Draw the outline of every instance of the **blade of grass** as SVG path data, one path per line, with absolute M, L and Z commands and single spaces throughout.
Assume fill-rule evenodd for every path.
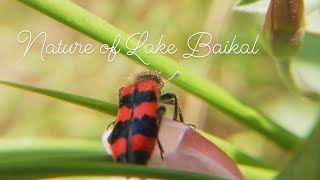
M 278 171 L 271 169 L 267 169 L 251 166 L 244 165 L 238 164 L 238 166 L 240 170 L 243 174 L 245 176 L 246 180 L 273 180 L 279 173 Z
M 11 180 L 16 179 L 16 180 L 25 179 L 23 180 L 31 179 L 48 178 L 52 177 L 73 176 L 103 176 L 116 176 L 150 178 L 158 178 L 171 180 L 180 179 L 187 179 L 189 178 L 203 180 L 221 180 L 221 178 L 193 173 L 168 169 L 150 168 L 143 166 L 123 164 L 117 164 L 113 163 L 94 160 L 90 160 L 72 163 L 63 161 L 64 160 L 58 161 L 48 161 L 45 164 L 43 161 L 37 162 L 37 158 L 33 161 L 23 161 L 17 162 L 13 164 L 9 163 L 6 166 L 0 167 L 1 179 Z
M 306 141 L 304 145 L 300 147 L 299 151 L 298 151 L 293 159 L 281 173 L 277 179 L 280 180 L 295 180 L 306 179 L 315 180 L 320 178 L 320 170 L 319 172 L 320 163 L 320 115 L 318 119 L 318 124 L 317 124 L 309 138 Z
M 0 84 L 7 85 L 13 87 L 18 88 L 45 95 L 62 100 L 68 102 L 85 107 L 89 108 L 90 109 L 109 114 L 115 116 L 117 113 L 118 107 L 115 105 L 110 103 L 95 99 L 81 96 L 67 93 L 59 91 L 54 90 L 35 87 L 16 83 L 3 81 L 0 81 Z
M 240 1 L 239 1 L 237 5 L 240 6 L 241 5 L 245 5 L 253 3 L 259 0 L 242 0 Z
M 56 91 L 48 89 L 19 84 L 17 83 L 0 81 L 0 83 L 11 86 L 13 87 L 31 91 L 37 93 L 59 99 L 88 108 L 95 110 L 112 115 L 117 115 L 117 106 L 113 104 L 106 102 L 94 99 L 84 97 L 72 94 L 68 94 L 63 92 Z M 227 154 L 236 162 L 238 163 L 252 165 L 262 167 L 271 167 L 263 162 L 255 159 L 237 149 L 237 148 L 225 141 L 201 130 L 197 130 L 205 137 L 220 148 Z M 86 99 L 85 104 L 83 99 Z
M 0 139 L 0 145 L 1 143 L 0 152 L 0 165 L 6 165 L 7 162 L 18 162 L 22 160 L 22 159 L 26 161 L 28 160 L 32 161 L 35 155 L 39 159 L 49 159 L 64 158 L 64 160 L 71 160 L 79 157 L 79 155 L 86 155 L 87 158 L 98 158 L 107 160 L 112 161 L 111 156 L 107 156 L 102 144 L 100 142 L 88 140 L 78 139 L 61 139 L 35 138 L 25 138 L 23 139 Z
M 56 160 L 63 161 L 62 163 L 73 161 L 81 161 L 85 162 L 93 160 L 101 161 L 106 162 L 112 162 L 112 157 L 106 154 L 101 145 L 100 142 L 84 140 L 70 139 L 57 140 L 53 139 L 45 139 L 4 139 L 0 140 L 1 147 L 0 148 L 0 173 L 1 171 L 1 166 L 6 166 L 9 164 L 16 164 L 32 162 L 33 163 L 38 163 L 47 162 L 51 163 Z M 255 167 L 241 164 L 239 167 L 243 175 L 248 179 L 256 179 L 256 177 L 269 177 L 277 172 L 273 170 Z M 18 176 L 9 175 L 3 176 L 0 175 L 0 179 L 14 178 L 19 179 L 25 179 L 28 177 L 26 175 Z M 47 175 L 39 175 L 39 177 L 44 177 Z M 88 174 L 78 174 L 76 175 L 88 175 Z M 65 174 L 58 174 L 59 176 Z M 95 174 L 89 174 L 90 176 Z M 102 175 L 101 173 L 96 175 Z
M 262 134 L 281 146 L 288 149 L 292 149 L 299 143 L 300 139 L 295 135 L 289 131 L 283 128 L 261 113 L 257 110 L 240 102 L 231 96 L 225 91 L 213 83 L 206 80 L 187 70 L 182 68 L 175 62 L 171 59 L 161 54 L 147 54 L 143 51 L 145 46 L 143 46 L 135 52 L 138 56 L 134 55 L 128 56 L 132 59 L 141 64 L 139 57 L 147 63 L 151 63 L 148 67 L 149 69 L 161 71 L 161 74 L 166 77 L 170 77 L 179 70 L 183 76 L 173 79 L 171 82 L 185 90 L 193 94 L 238 120 L 239 122 L 248 126 Z M 129 50 L 127 47 L 126 41 L 130 36 L 102 19 L 94 15 L 81 7 L 70 1 L 64 0 L 17 0 L 37 10 L 94 39 L 100 42 L 111 46 L 118 35 L 121 35 L 122 38 L 117 48 L 123 54 L 127 55 Z M 138 41 L 136 39 L 132 39 L 128 44 L 129 47 L 136 47 Z
M 64 176 L 77 176 L 81 175 L 90 176 L 102 175 L 109 176 L 126 176 L 130 177 L 134 176 L 146 178 L 149 177 L 153 178 L 174 179 L 186 179 L 190 178 L 195 179 L 206 179 L 217 180 L 221 178 L 194 173 L 161 168 L 151 168 L 144 166 L 112 163 L 111 158 L 106 156 L 101 144 L 97 142 L 93 142 L 76 140 L 75 142 L 63 140 L 44 139 L 39 141 L 37 140 L 29 140 L 17 145 L 14 140 L 6 141 L 2 140 L 0 141 L 8 146 L 0 147 L 0 157 L 5 159 L 0 161 L 0 179 L 5 179 L 9 180 L 14 179 L 31 179 Z

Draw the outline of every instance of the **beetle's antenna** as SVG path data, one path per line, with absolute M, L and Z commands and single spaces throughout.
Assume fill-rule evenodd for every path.
M 155 72 L 160 76 L 161 75 L 161 71 L 157 71 L 157 69 L 154 69 Z
M 165 81 L 165 83 L 180 76 L 181 75 L 180 71 L 176 71 L 175 74 L 172 75 L 169 79 Z

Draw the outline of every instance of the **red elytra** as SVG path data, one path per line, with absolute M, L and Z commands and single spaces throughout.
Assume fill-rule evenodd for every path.
M 115 162 L 141 164 L 146 164 L 150 158 L 155 146 L 156 142 L 158 142 L 161 156 L 162 157 L 163 150 L 158 137 L 159 126 L 165 110 L 164 106 L 159 106 L 159 102 L 175 105 L 174 120 L 177 120 L 178 111 L 181 122 L 182 118 L 180 108 L 177 103 L 177 99 L 175 95 L 171 93 L 168 93 L 160 96 L 160 90 L 163 86 L 163 82 L 159 75 L 151 72 L 144 72 L 137 75 L 133 84 L 131 84 L 120 89 L 119 100 L 119 109 L 117 118 L 113 124 L 115 124 L 114 128 L 108 139 L 112 149 Z

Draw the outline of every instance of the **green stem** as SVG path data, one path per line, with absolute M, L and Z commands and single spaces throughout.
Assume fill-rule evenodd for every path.
M 290 59 L 277 59 L 275 56 L 276 62 L 281 77 L 288 88 L 294 92 L 295 94 L 304 96 L 309 98 L 315 101 L 320 101 L 320 94 L 317 92 L 316 92 L 305 90 L 300 89 L 298 85 L 296 80 L 294 79 L 292 71 L 292 60 Z M 303 82 L 303 80 L 299 80 L 301 81 L 302 84 Z
M 264 115 L 253 108 L 243 104 L 216 85 L 192 73 L 188 70 L 183 69 L 175 62 L 171 59 L 161 54 L 147 54 L 143 51 L 145 46 L 144 46 L 136 51 L 136 54 L 147 63 L 151 64 L 147 67 L 150 69 L 155 69 L 159 71 L 166 77 L 170 77 L 179 70 L 183 76 L 181 76 L 172 80 L 174 84 L 197 96 L 212 105 L 218 108 L 229 115 L 237 119 L 242 123 L 254 129 L 267 137 L 286 149 L 292 149 L 299 143 L 300 139 L 292 133 L 280 126 Z M 117 48 L 123 54 L 127 55 L 128 50 L 126 43 L 129 36 L 123 32 L 102 19 L 94 15 L 81 7 L 70 1 L 64 0 L 18 0 L 21 2 L 39 11 L 92 38 L 102 43 L 112 45 L 115 38 L 120 34 L 122 38 Z M 135 47 L 138 41 L 134 39 L 128 43 L 129 47 Z M 135 60 L 141 64 L 143 64 L 136 55 L 131 55 L 130 58 Z
M 277 59 L 276 62 L 281 77 L 286 84 L 289 89 L 296 89 L 296 85 L 295 81 L 292 76 L 291 69 L 291 60 L 287 59 Z

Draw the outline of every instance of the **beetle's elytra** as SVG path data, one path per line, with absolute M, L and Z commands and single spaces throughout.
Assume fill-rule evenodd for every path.
M 174 105 L 174 115 L 173 120 L 177 120 L 178 116 L 180 121 L 183 121 L 182 115 L 175 94 L 169 93 L 161 95 L 160 91 L 164 84 L 162 79 L 157 73 L 149 72 L 143 72 L 137 75 L 133 83 L 124 87 L 119 90 L 119 108 L 117 118 L 112 124 L 115 125 L 113 130 L 108 139 L 113 153 L 114 160 L 117 162 L 139 164 L 146 164 L 150 158 L 157 141 L 161 152 L 161 158 L 163 158 L 163 149 L 158 138 L 158 133 L 161 121 L 162 118 L 166 110 L 164 106 L 159 105 L 159 103 Z

